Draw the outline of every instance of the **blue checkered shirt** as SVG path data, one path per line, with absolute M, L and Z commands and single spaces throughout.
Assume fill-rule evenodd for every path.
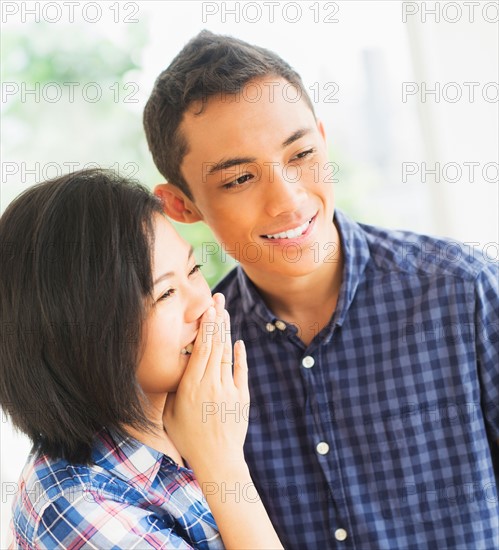
M 114 442 L 102 432 L 97 436 L 93 456 L 96 465 L 86 466 L 71 464 L 63 460 L 56 461 L 35 454 L 29 458 L 19 481 L 19 490 L 14 503 L 11 528 L 14 548 L 30 549 L 137 549 L 222 549 L 223 545 L 211 513 L 191 470 L 179 466 L 166 456 L 130 438 L 123 440 L 114 435 Z
M 499 417 L 499 335 L 498 266 L 480 254 L 450 242 L 405 232 L 391 231 L 355 223 L 337 210 L 335 216 L 344 255 L 343 280 L 336 309 L 328 325 L 307 346 L 298 338 L 296 326 L 277 319 L 239 266 L 214 289 L 226 295 L 235 339 L 243 337 L 247 346 L 252 405 L 245 451 L 252 477 L 285 548 L 301 550 L 346 549 L 371 550 L 499 549 L 498 461 Z

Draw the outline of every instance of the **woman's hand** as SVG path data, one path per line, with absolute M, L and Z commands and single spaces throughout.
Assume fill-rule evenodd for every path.
M 248 376 L 245 347 L 242 341 L 237 341 L 234 350 L 234 374 L 232 374 L 232 350 L 229 315 L 224 309 L 225 299 L 220 293 L 214 296 L 215 307 L 210 307 L 203 316 L 199 332 L 189 361 L 176 393 L 168 394 L 163 416 L 164 425 L 174 444 L 193 470 L 207 501 L 226 547 L 236 550 L 252 548 L 256 550 L 283 549 L 252 481 L 243 453 L 243 446 L 248 426 L 249 403 Z
M 221 293 L 214 296 L 215 307 L 210 307 L 203 316 L 198 334 L 184 374 L 176 392 L 168 395 L 163 416 L 163 422 L 168 434 L 179 451 L 194 471 L 212 472 L 227 465 L 228 461 L 238 464 L 244 464 L 243 446 L 248 426 L 249 400 L 246 354 L 243 342 L 238 340 L 234 347 L 234 375 L 232 371 L 232 349 L 229 313 L 224 309 L 225 299 Z

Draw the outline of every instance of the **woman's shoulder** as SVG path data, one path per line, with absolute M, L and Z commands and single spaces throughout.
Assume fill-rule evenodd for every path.
M 84 490 L 96 475 L 100 473 L 101 468 L 82 464 L 73 464 L 63 459 L 52 459 L 46 455 L 34 452 L 29 456 L 21 474 L 18 484 L 18 491 L 25 501 L 31 502 L 35 511 L 43 508 L 46 503 L 55 499 L 60 495 Z
M 37 452 L 33 452 L 28 458 L 17 484 L 17 493 L 13 503 L 12 514 L 13 529 L 17 535 L 22 533 L 22 538 L 29 543 L 35 539 L 46 510 L 53 506 L 58 506 L 61 502 L 72 503 L 83 497 L 96 473 L 91 466 L 79 464 L 72 464 L 63 459 L 55 460 Z
M 192 543 L 206 542 L 206 548 L 217 548 L 220 541 L 216 526 L 190 471 L 176 466 L 166 459 L 164 455 L 134 441 L 98 436 L 96 440 L 91 465 L 75 464 L 62 459 L 54 460 L 44 455 L 34 453 L 30 456 L 20 477 L 18 491 L 13 508 L 13 529 L 18 547 L 68 547 L 79 542 L 91 540 L 96 547 L 108 546 L 129 547 L 146 537 L 152 537 L 158 544 L 170 541 L 177 548 L 191 548 L 185 533 L 193 535 Z M 176 533 L 179 523 L 182 527 L 182 533 Z
M 95 503 L 102 499 L 108 499 L 121 501 L 137 499 L 143 496 L 145 486 L 135 483 L 137 477 L 144 481 L 148 471 L 152 477 L 159 457 L 150 455 L 142 445 L 133 446 L 129 441 L 124 441 L 105 433 L 96 434 L 91 460 L 88 464 L 71 462 L 63 458 L 53 458 L 35 450 L 29 456 L 18 481 L 17 494 L 14 504 L 14 517 L 24 508 L 29 507 L 31 517 L 42 516 L 47 506 L 59 504 L 63 502 L 79 506 L 86 502 Z M 145 464 L 148 457 L 149 463 Z

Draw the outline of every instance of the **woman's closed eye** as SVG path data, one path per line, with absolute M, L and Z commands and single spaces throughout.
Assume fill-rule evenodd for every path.
M 191 270 L 189 273 L 189 276 L 199 272 L 203 266 L 203 264 L 196 264 Z
M 165 292 L 158 298 L 157 302 L 166 300 L 171 297 L 176 293 L 177 289 L 173 288 L 170 288 Z M 188 275 L 189 277 L 198 273 L 199 273 L 203 265 L 204 264 L 197 264 L 193 266 L 193 268 L 189 271 Z
M 157 301 L 163 301 L 169 298 L 175 294 L 176 290 L 177 289 L 171 288 L 169 289 L 159 297 Z

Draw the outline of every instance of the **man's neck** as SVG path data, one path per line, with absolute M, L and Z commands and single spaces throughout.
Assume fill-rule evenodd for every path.
M 324 262 L 319 268 L 308 274 L 301 276 L 286 277 L 281 274 L 262 273 L 251 268 L 245 269 L 246 274 L 257 288 L 270 310 L 279 318 L 285 321 L 294 323 L 298 328 L 300 338 L 308 345 L 316 334 L 326 326 L 335 310 L 343 275 L 343 254 L 340 247 L 338 247 L 339 253 L 334 262 Z

